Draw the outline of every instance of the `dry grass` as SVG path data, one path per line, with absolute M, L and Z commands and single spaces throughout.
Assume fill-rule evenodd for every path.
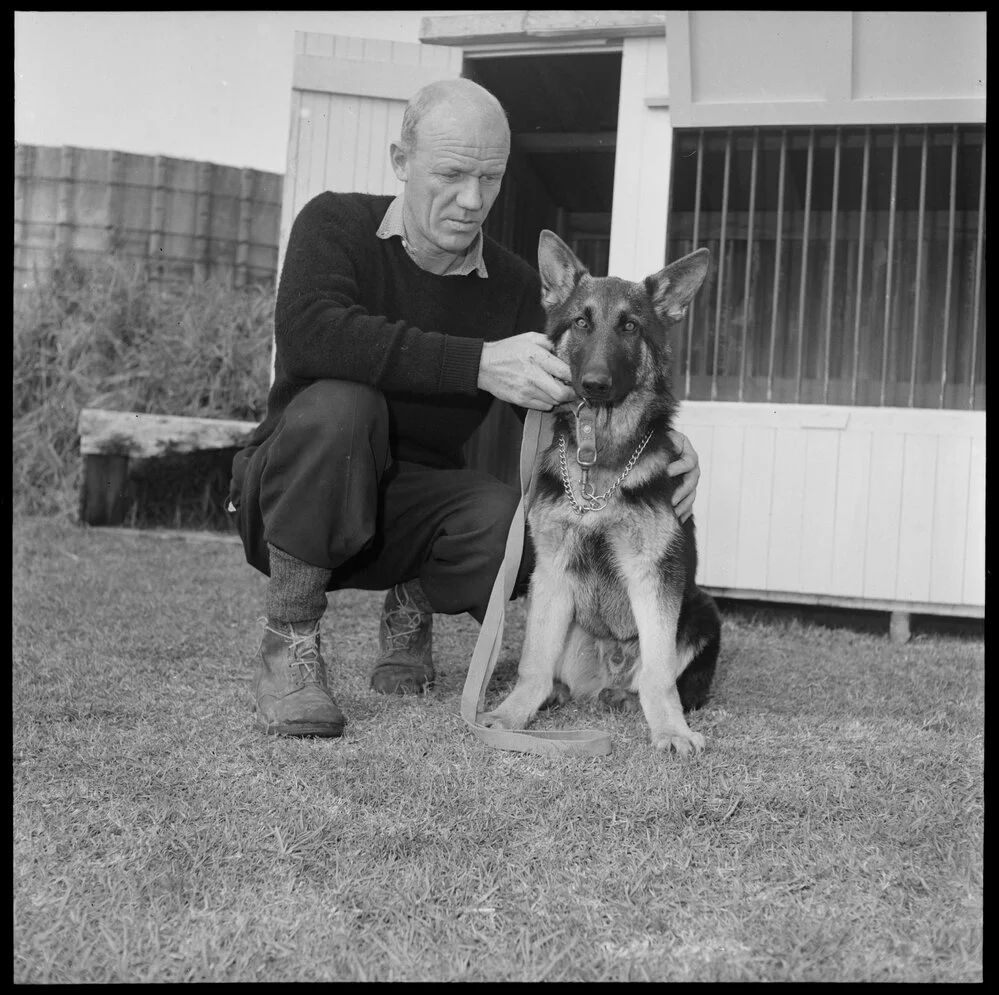
M 983 711 L 984 648 L 980 638 L 927 633 L 900 647 L 879 635 L 732 610 L 725 615 L 722 665 L 713 702 L 692 721 L 709 738 L 706 753 L 691 763 L 653 753 L 640 718 L 571 706 L 541 721 L 552 724 L 599 724 L 614 733 L 614 753 L 605 759 L 548 759 L 491 751 L 465 732 L 457 707 L 476 628 L 468 619 L 437 618 L 438 688 L 421 699 L 385 699 L 366 690 L 380 596 L 353 591 L 332 597 L 323 637 L 338 659 L 335 688 L 351 723 L 342 741 L 290 741 L 265 738 L 251 726 L 248 659 L 255 649 L 265 581 L 244 564 L 239 546 L 223 539 L 180 542 L 145 533 L 77 529 L 58 520 L 15 520 L 13 659 L 14 853 L 14 981 L 22 983 L 245 981 L 982 981 Z M 523 610 L 515 606 L 493 694 L 511 681 Z
M 68 255 L 55 266 L 44 283 L 15 295 L 13 349 L 13 505 L 22 514 L 75 514 L 80 473 L 77 422 L 82 407 L 253 420 L 262 419 L 269 375 L 273 293 L 258 287 L 234 291 L 214 280 L 163 288 L 140 265 L 111 258 L 85 267 Z

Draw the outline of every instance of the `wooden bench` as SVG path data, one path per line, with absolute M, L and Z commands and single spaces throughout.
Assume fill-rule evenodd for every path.
M 80 498 L 80 521 L 89 525 L 120 525 L 129 509 L 128 472 L 130 458 L 143 459 L 215 449 L 241 448 L 246 444 L 258 423 L 223 419 L 145 414 L 84 408 L 79 417 L 80 452 L 85 463 Z

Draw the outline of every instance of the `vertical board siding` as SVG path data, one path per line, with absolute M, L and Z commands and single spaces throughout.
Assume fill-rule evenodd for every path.
M 352 190 L 354 181 L 354 162 L 357 148 L 359 123 L 359 98 L 347 95 L 337 95 L 332 97 L 331 126 L 332 139 L 327 161 L 328 167 L 324 189 L 343 191 Z
M 743 434 L 741 428 L 734 428 L 724 432 L 716 432 L 713 440 L 712 457 L 712 477 L 710 494 L 704 506 L 712 524 L 704 552 L 705 569 L 718 579 L 718 585 L 733 586 L 736 580 L 737 563 L 729 552 L 737 546 L 743 472 Z
M 899 523 L 900 545 L 896 571 L 897 579 L 896 596 L 906 600 L 929 601 L 933 563 L 927 554 L 931 549 L 931 533 L 935 495 L 935 467 L 938 454 L 938 437 L 907 433 L 903 442 L 902 497 Z
M 738 531 L 735 551 L 736 565 L 734 587 L 751 590 L 765 590 L 768 585 L 767 569 L 770 544 L 783 541 L 779 523 L 774 522 L 771 513 L 773 494 L 776 436 L 776 431 L 772 428 L 751 426 L 743 433 L 742 478 L 738 496 Z
M 866 523 L 869 494 L 871 456 L 873 441 L 871 432 L 855 432 L 843 436 L 838 455 L 838 472 L 836 482 L 836 509 L 832 527 L 834 533 L 832 574 L 829 585 L 829 594 L 845 597 L 856 597 L 863 588 L 866 552 Z
M 935 463 L 934 498 L 930 553 L 933 566 L 930 578 L 930 600 L 946 600 L 947 595 L 954 591 L 964 591 L 965 540 L 968 530 L 969 493 L 971 461 L 971 439 L 957 437 L 942 441 L 938 448 Z M 960 541 L 954 541 L 955 536 L 960 536 Z
M 802 516 L 802 534 L 799 559 L 799 584 L 803 590 L 828 590 L 832 583 L 834 553 L 836 541 L 835 530 L 838 463 L 842 433 L 835 430 L 810 428 L 805 430 L 805 453 Z
M 781 426 L 776 430 L 774 473 L 771 506 L 771 517 L 776 535 L 768 550 L 768 589 L 788 591 L 801 590 L 799 551 L 802 547 L 804 523 L 806 444 L 806 433 L 800 429 Z
M 308 134 L 302 136 L 306 140 L 299 161 L 299 176 L 298 181 L 304 197 L 308 199 L 311 191 L 326 189 L 326 176 L 329 151 L 331 102 L 330 94 L 308 92 L 303 95 L 302 127 L 308 129 Z
M 984 605 L 985 414 L 803 405 L 747 405 L 736 402 L 685 402 L 677 422 L 698 451 L 702 474 L 695 511 L 701 556 L 699 582 L 710 588 L 781 594 L 793 601 L 793 594 L 930 606 L 979 608 Z
M 153 264 L 154 272 L 173 282 L 216 276 L 232 283 L 273 285 L 277 269 L 282 180 L 281 175 L 187 160 L 91 149 L 20 146 L 15 157 L 14 287 L 27 286 L 52 266 L 56 250 L 66 250 L 83 259 L 111 256 Z
M 885 599 L 894 597 L 896 591 L 900 517 L 902 501 L 902 477 L 904 454 L 897 435 L 877 433 L 873 440 L 870 472 L 864 582 L 862 593 L 864 597 Z
M 974 604 L 985 604 L 985 548 L 986 446 L 984 432 L 972 440 L 969 464 L 969 495 L 964 563 L 965 567 L 963 590 L 963 602 Z

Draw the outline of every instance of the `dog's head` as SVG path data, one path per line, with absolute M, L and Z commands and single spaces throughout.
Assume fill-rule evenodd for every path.
M 637 283 L 613 277 L 593 278 L 568 246 L 553 231 L 541 231 L 538 250 L 543 303 L 548 317 L 546 333 L 556 344 L 556 351 L 572 370 L 572 385 L 578 396 L 595 405 L 613 405 L 633 391 L 642 370 L 650 362 L 661 370 L 669 362 L 668 327 L 684 317 L 687 307 L 706 277 L 710 253 L 702 247 Z

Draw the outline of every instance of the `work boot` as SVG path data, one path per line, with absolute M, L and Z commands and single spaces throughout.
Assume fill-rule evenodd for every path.
M 257 709 L 257 723 L 268 735 L 340 737 L 347 721 L 327 688 L 327 666 L 320 653 L 319 620 L 305 622 L 287 623 L 268 621 L 257 655 L 253 686 Z
M 394 586 L 386 596 L 379 628 L 379 659 L 372 673 L 371 689 L 383 694 L 418 694 L 432 685 L 435 677 L 432 658 L 432 633 L 433 611 L 417 580 Z

